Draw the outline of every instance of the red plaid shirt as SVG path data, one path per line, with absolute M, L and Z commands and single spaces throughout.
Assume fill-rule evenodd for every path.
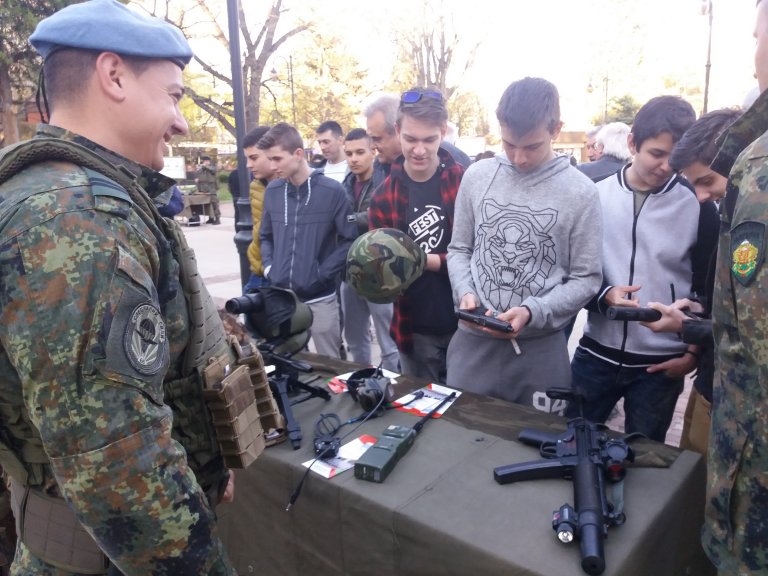
M 408 233 L 407 215 L 409 203 L 408 191 L 403 187 L 404 159 L 401 155 L 391 166 L 390 174 L 383 186 L 372 197 L 369 208 L 369 230 L 388 227 Z M 456 163 L 450 153 L 441 148 L 438 152 L 440 163 L 438 169 L 440 173 L 440 190 L 443 208 L 448 218 L 448 242 L 450 243 L 453 223 L 455 202 L 464 169 L 460 164 Z M 412 352 L 412 335 L 407 294 L 399 297 L 395 303 L 390 332 L 399 349 L 406 353 Z M 438 253 L 441 261 L 440 273 L 447 275 L 447 253 Z

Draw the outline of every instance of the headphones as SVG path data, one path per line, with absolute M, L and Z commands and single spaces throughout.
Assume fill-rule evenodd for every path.
M 360 403 L 361 407 L 367 412 L 374 410 L 382 402 L 382 398 L 387 394 L 387 401 L 391 400 L 391 395 L 390 380 L 382 372 L 381 367 L 376 368 L 368 368 L 359 370 L 351 374 L 347 380 L 347 387 L 351 397 L 356 401 Z

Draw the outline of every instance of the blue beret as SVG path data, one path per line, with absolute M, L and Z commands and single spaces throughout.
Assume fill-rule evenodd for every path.
M 116 0 L 91 0 L 86 2 L 70 5 L 39 22 L 29 41 L 44 59 L 58 48 L 69 48 L 93 50 L 101 52 L 112 52 L 122 55 L 173 60 L 183 68 L 191 59 L 192 51 L 182 32 L 176 27 L 158 18 L 132 11 Z

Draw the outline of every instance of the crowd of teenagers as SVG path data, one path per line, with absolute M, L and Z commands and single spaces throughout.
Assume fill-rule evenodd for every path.
M 552 147 L 562 128 L 557 88 L 546 79 L 527 77 L 510 83 L 496 109 L 503 150 L 473 162 L 447 141 L 448 115 L 443 94 L 430 88 L 414 88 L 397 97 L 380 97 L 365 108 L 366 127 L 343 132 L 336 122 L 323 123 L 316 134 L 327 163 L 318 170 L 308 164 L 300 132 L 286 123 L 251 130 L 242 144 L 253 179 L 249 192 L 254 224 L 247 291 L 268 285 L 290 289 L 313 310 L 312 339 L 319 354 L 340 355 L 342 322 L 353 361 L 371 362 L 370 323 L 376 328 L 383 364 L 392 370 L 570 417 L 577 408 L 548 399 L 548 387 L 570 385 L 583 396 L 584 417 L 601 423 L 623 397 L 626 429 L 663 442 L 685 375 L 697 370 L 683 444 L 707 453 L 707 493 L 702 545 L 721 575 L 768 573 L 768 409 L 768 324 L 765 256 L 768 210 L 768 2 L 757 0 L 755 75 L 762 93 L 746 112 L 719 110 L 697 118 L 690 104 L 675 95 L 654 97 L 640 108 L 629 129 L 608 125 L 595 135 L 592 165 L 576 166 Z M 12 558 L 11 574 L 62 574 L 237 574 L 217 528 L 215 508 L 235 498 L 235 480 L 210 417 L 205 391 L 215 390 L 229 367 L 251 360 L 229 339 L 178 223 L 158 211 L 174 182 L 161 174 L 169 140 L 190 131 L 179 104 L 184 94 L 183 71 L 194 55 L 180 29 L 114 0 L 91 0 L 69 5 L 40 21 L 29 41 L 43 59 L 38 103 L 42 120 L 33 138 L 0 150 L 0 458 L 4 482 L 0 560 Z M 362 233 L 392 227 L 409 236 L 424 251 L 424 272 L 391 304 L 373 304 L 342 282 L 348 248 Z M 505 333 L 456 319 L 455 308 L 480 311 L 509 325 Z M 661 312 L 658 321 L 611 320 L 609 310 L 636 310 L 643 306 Z M 565 339 L 581 309 L 588 311 L 584 332 L 572 360 Z M 6 546 L 15 521 L 17 541 Z
M 707 453 L 712 425 L 711 487 L 719 490 L 736 455 L 718 449 L 723 443 L 743 441 L 722 418 L 734 409 L 723 405 L 713 413 L 713 383 L 717 373 L 711 315 L 714 303 L 729 304 L 715 288 L 720 220 L 717 206 L 725 196 L 733 154 L 724 172 L 710 167 L 729 128 L 741 117 L 741 109 L 720 109 L 697 118 L 691 104 L 677 96 L 656 96 L 641 106 L 630 127 L 620 123 L 608 124 L 590 136 L 590 162 L 575 166 L 569 157 L 557 154 L 554 147 L 562 126 L 557 88 L 546 79 L 527 77 L 509 84 L 495 110 L 501 129 L 502 151 L 471 162 L 446 140 L 448 113 L 441 92 L 417 86 L 399 96 L 381 96 L 364 110 L 367 126 L 346 133 L 332 120 L 320 125 L 316 134 L 327 163 L 313 170 L 307 162 L 299 132 L 285 123 L 250 131 L 243 144 L 254 181 L 250 194 L 254 219 L 250 288 L 269 284 L 294 290 L 316 314 L 311 333 L 317 352 L 337 358 L 342 349 L 342 330 L 353 361 L 370 364 L 372 318 L 385 368 L 569 417 L 582 415 L 593 422 L 605 422 L 623 398 L 625 430 L 663 443 L 687 374 L 695 374 L 695 384 L 687 405 L 681 446 Z M 409 235 L 427 255 L 424 273 L 392 304 L 370 303 L 344 282 L 345 255 L 356 236 L 377 228 L 395 228 Z M 750 222 L 719 250 L 739 284 L 723 279 L 722 291 L 753 287 L 763 255 L 763 227 Z M 456 319 L 455 309 L 476 310 L 510 324 L 511 331 L 503 332 Z M 655 309 L 660 320 L 616 321 L 607 313 L 617 307 Z M 730 493 L 713 491 L 708 508 L 714 526 L 723 527 L 727 517 L 721 506 Z M 586 324 L 572 360 L 566 344 L 578 312 L 587 309 Z M 547 397 L 551 386 L 572 386 L 583 400 L 569 404 Z M 708 533 L 712 555 L 719 554 L 717 530 Z M 723 356 L 719 370 L 729 369 Z M 734 337 L 727 328 L 720 337 Z

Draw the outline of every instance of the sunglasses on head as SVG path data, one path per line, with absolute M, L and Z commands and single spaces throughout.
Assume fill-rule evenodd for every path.
M 402 92 L 401 99 L 401 103 L 408 104 L 413 104 L 419 102 L 423 98 L 429 98 L 441 102 L 443 99 L 441 92 L 430 90 L 421 91 L 415 90 Z

